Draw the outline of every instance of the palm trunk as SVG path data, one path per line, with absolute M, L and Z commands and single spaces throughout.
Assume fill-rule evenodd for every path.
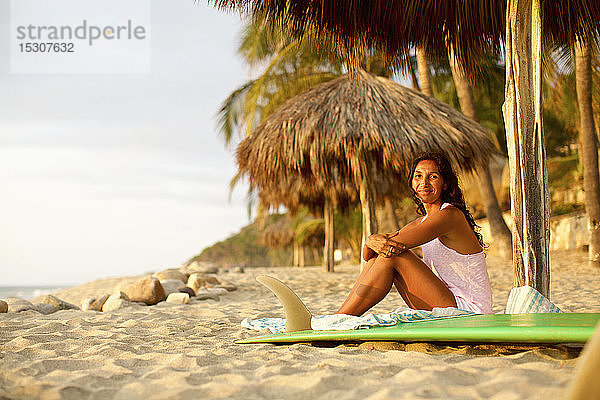
M 412 61 L 409 57 L 408 59 L 408 64 L 409 72 L 411 77 L 412 85 L 413 89 L 414 89 L 418 91 L 420 90 L 419 83 Z
M 416 50 L 417 63 L 420 81 L 421 87 L 421 92 L 433 98 L 433 93 L 431 81 L 431 77 L 427 59 L 426 55 L 423 48 L 419 46 Z
M 492 177 L 488 165 L 478 174 L 481 197 L 485 208 L 495 249 L 499 255 L 505 258 L 510 258 L 512 254 L 512 246 L 511 233 L 502 215 L 495 191 L 493 185 Z M 451 49 L 449 49 L 448 53 L 450 65 L 462 112 L 468 117 L 475 121 L 478 121 L 472 89 L 463 68 L 457 62 Z
M 325 240 L 323 262 L 323 270 L 326 272 L 334 272 L 334 209 L 332 200 L 326 197 L 324 208 L 324 222 Z
M 550 236 L 549 219 L 549 198 L 543 128 L 541 85 L 542 81 L 541 64 L 542 57 L 541 26 L 541 9 L 540 0 L 508 0 L 506 19 L 506 76 L 505 101 L 503 108 L 509 157 L 511 192 L 511 209 L 514 222 L 513 235 L 513 262 L 515 274 L 515 286 L 531 285 L 547 298 L 550 294 L 549 243 Z
M 580 122 L 580 152 L 583 169 L 585 203 L 588 219 L 590 232 L 589 245 L 589 261 L 591 266 L 600 267 L 600 196 L 597 142 L 594 123 L 592 103 L 592 86 L 590 44 L 589 39 L 581 38 L 575 45 L 576 83 Z
M 363 257 L 363 252 L 367 237 L 373 233 L 377 232 L 377 223 L 375 211 L 375 204 L 372 192 L 369 189 L 366 183 L 363 183 L 360 188 L 360 196 L 362 215 L 362 226 L 363 230 L 362 234 L 361 251 L 361 271 L 365 264 Z

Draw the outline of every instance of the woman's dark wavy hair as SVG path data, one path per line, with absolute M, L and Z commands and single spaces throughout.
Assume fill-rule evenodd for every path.
M 449 203 L 461 210 L 474 233 L 480 245 L 485 248 L 482 235 L 479 232 L 480 227 L 475 222 L 469 210 L 467 209 L 462 191 L 459 185 L 457 176 L 453 170 L 449 161 L 445 155 L 440 153 L 424 153 L 415 159 L 412 165 L 409 185 L 412 192 L 412 197 L 417 206 L 417 214 L 422 215 L 426 215 L 425 207 L 418 197 L 412 186 L 412 178 L 418 163 L 425 160 L 430 160 L 435 162 L 438 166 L 441 175 L 447 188 L 442 191 L 442 198 L 443 202 Z

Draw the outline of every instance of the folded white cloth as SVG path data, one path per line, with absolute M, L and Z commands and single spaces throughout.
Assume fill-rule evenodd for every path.
M 313 316 L 311 322 L 311 326 L 313 330 L 343 330 L 364 329 L 376 326 L 391 326 L 401 323 L 417 322 L 421 321 L 470 315 L 474 315 L 475 313 L 451 307 L 445 308 L 435 308 L 431 311 L 411 309 L 407 307 L 400 307 L 391 313 L 385 314 L 366 314 L 360 317 L 342 314 L 338 314 Z M 245 318 L 241 323 L 241 327 L 257 330 L 269 329 L 273 333 L 282 333 L 285 329 L 285 318 L 265 318 L 253 319 Z
M 506 307 L 505 314 L 542 313 L 558 313 L 562 312 L 559 308 L 546 298 L 534 288 L 528 285 L 520 287 L 514 287 L 511 291 L 508 298 Z

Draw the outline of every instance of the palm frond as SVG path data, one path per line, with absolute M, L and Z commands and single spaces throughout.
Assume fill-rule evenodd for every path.
M 226 145 L 229 145 L 232 141 L 237 132 L 239 134 L 241 126 L 246 117 L 243 111 L 245 102 L 249 91 L 255 84 L 255 80 L 250 80 L 235 90 L 222 102 L 217 115 L 217 129 L 223 137 Z

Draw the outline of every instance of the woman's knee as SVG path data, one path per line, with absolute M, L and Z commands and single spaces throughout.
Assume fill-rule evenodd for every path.
M 389 260 L 388 264 L 399 272 L 401 272 L 403 266 L 406 266 L 415 262 L 416 261 L 422 261 L 412 250 L 407 250 L 397 255 L 395 255 L 385 259 L 382 255 L 377 258 L 382 258 L 385 260 Z
M 374 257 L 365 263 L 363 268 L 363 272 L 370 270 L 377 260 L 377 257 Z
M 401 253 L 400 254 L 389 257 L 389 259 L 394 260 L 411 260 L 420 259 L 413 251 L 409 249 L 410 250 L 406 250 Z M 382 256 L 378 256 L 382 258 L 384 257 Z

